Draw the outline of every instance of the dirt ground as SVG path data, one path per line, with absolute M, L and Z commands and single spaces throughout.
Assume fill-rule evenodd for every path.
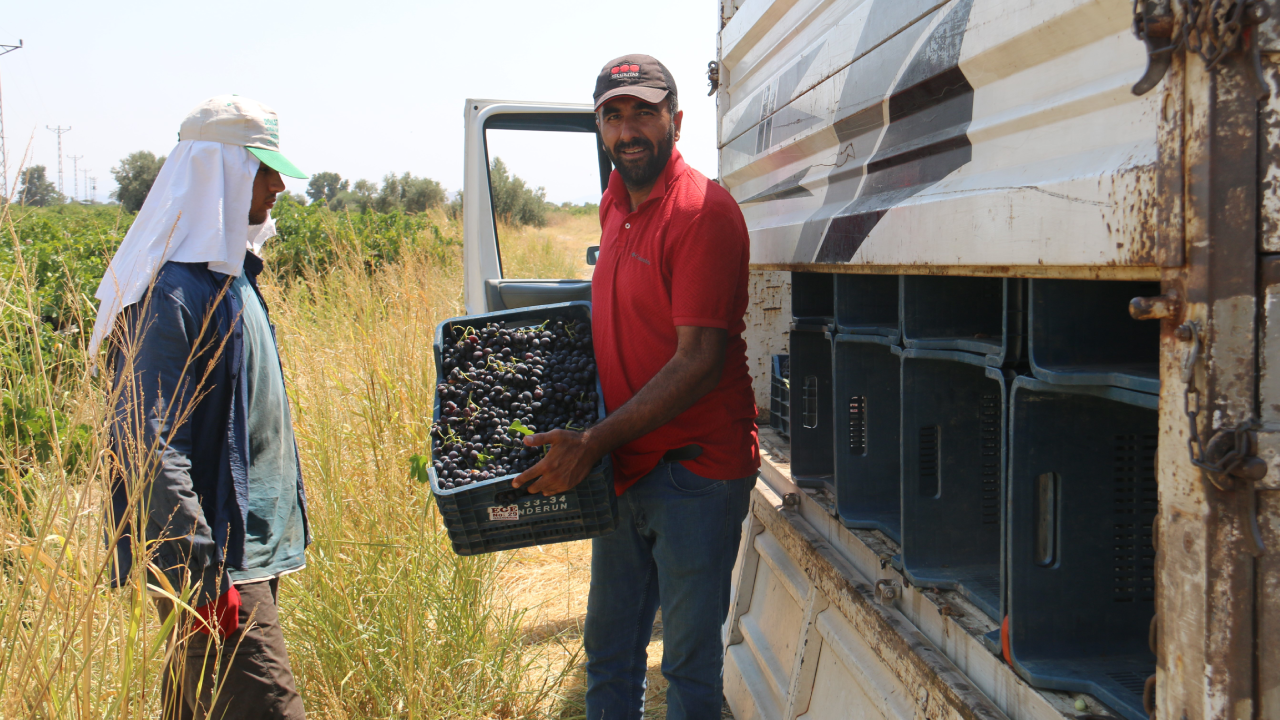
M 528 642 L 540 645 L 544 651 L 543 678 L 550 679 L 566 674 L 548 715 L 563 720 L 584 718 L 585 658 L 582 653 L 582 629 L 585 618 L 590 577 L 591 541 L 577 541 L 513 551 L 505 575 L 504 584 L 513 602 L 527 609 L 524 625 Z M 661 612 L 659 614 L 648 648 L 648 687 L 645 703 L 645 718 L 663 719 L 666 713 L 665 694 L 667 684 L 661 673 L 660 666 L 663 647 Z M 726 709 L 723 718 L 732 718 Z

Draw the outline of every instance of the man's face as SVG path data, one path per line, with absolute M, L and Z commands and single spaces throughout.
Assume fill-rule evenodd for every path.
M 605 151 L 629 188 L 646 188 L 652 186 L 665 167 L 671 156 L 674 144 L 678 140 L 683 113 L 679 111 L 673 118 L 670 113 L 668 99 L 654 105 L 634 97 L 618 96 L 605 103 L 597 113 L 597 121 Z
M 277 194 L 285 190 L 285 185 L 279 172 L 270 168 L 261 162 L 254 180 L 252 198 L 249 213 L 249 224 L 258 225 L 266 222 L 270 211 L 275 203 Z

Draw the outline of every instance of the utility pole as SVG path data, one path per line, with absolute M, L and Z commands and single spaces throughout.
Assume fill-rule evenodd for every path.
M 90 195 L 91 203 L 96 201 L 96 176 L 87 178 L 87 183 L 90 189 Z
M 73 163 L 73 201 L 79 202 L 78 183 L 78 177 L 77 163 L 79 159 L 84 159 L 83 155 L 73 155 L 69 156 Z M 88 186 L 86 182 L 86 191 Z
M 94 200 L 94 196 L 90 189 L 90 179 L 88 175 L 90 171 L 87 167 L 83 172 L 85 181 L 87 198 L 89 204 L 93 204 Z
M 69 126 L 65 128 L 59 126 L 55 128 L 46 126 L 47 129 L 57 134 L 58 138 L 58 193 L 62 195 L 64 191 L 63 174 L 62 135 L 73 129 Z
M 0 196 L 7 200 L 9 196 L 7 181 L 7 157 L 4 139 L 3 116 L 3 110 L 2 99 L 0 99 Z M 6 54 L 22 47 L 24 42 L 20 39 L 18 46 L 0 44 L 0 55 Z

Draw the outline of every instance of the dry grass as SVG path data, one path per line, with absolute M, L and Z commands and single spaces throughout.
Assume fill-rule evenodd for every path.
M 563 212 L 550 212 L 546 226 L 542 228 L 527 226 L 520 228 L 502 226 L 497 230 L 503 255 L 504 275 L 510 278 L 573 278 L 590 279 L 593 268 L 586 264 L 586 251 L 588 247 L 599 244 L 600 232 L 598 215 L 573 215 Z
M 564 677 L 555 705 L 546 709 L 550 715 L 561 720 L 577 720 L 584 717 L 585 667 L 582 652 L 582 630 L 585 619 L 590 578 L 591 549 L 590 540 L 529 548 L 512 552 L 502 574 L 502 585 L 513 602 L 525 608 L 524 630 L 527 641 L 544 648 L 542 671 L 549 677 Z M 660 670 L 663 647 L 661 618 L 659 614 L 648 648 L 648 687 L 645 704 L 645 718 L 664 718 L 666 682 Z
M 264 276 L 263 284 L 277 329 L 303 465 L 315 544 L 308 551 L 308 569 L 281 582 L 282 619 L 307 712 L 314 718 L 581 718 L 584 683 L 581 637 L 589 581 L 590 545 L 584 541 L 462 559 L 452 553 L 428 489 L 408 477 L 408 456 L 425 451 L 435 377 L 431 351 L 435 324 L 462 311 L 460 256 L 411 255 L 370 275 L 357 251 L 324 274 L 285 286 Z M 3 487 L 0 505 L 0 718 L 147 718 L 158 714 L 158 676 L 173 628 L 160 626 L 140 576 L 125 591 L 108 590 L 100 511 L 108 480 L 103 452 L 90 453 L 92 461 L 75 467 L 59 455 L 45 464 L 18 462 L 30 449 L 0 447 Z M 553 214 L 548 228 L 505 229 L 508 277 L 590 277 L 584 249 L 598 241 L 597 218 Z M 69 397 L 74 420 L 95 425 L 94 448 L 103 449 L 103 387 L 86 369 L 55 357 L 44 359 L 45 375 L 31 378 L 53 402 Z M 0 297 L 19 319 L 0 324 L 0 333 L 22 333 L 39 321 L 26 280 L 0 284 Z M 649 718 L 664 715 L 660 624 L 651 645 Z

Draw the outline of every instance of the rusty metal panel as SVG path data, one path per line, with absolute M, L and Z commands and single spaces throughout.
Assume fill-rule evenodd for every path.
M 769 410 L 769 401 L 772 354 L 787 354 L 789 345 L 789 325 L 791 318 L 791 304 L 790 273 L 786 272 L 752 269 L 749 274 L 749 302 L 745 320 L 746 328 L 743 336 L 747 346 L 747 354 L 757 406 L 763 414 Z
M 1029 3 L 1024 0 L 747 0 L 721 32 L 720 159 L 722 180 L 741 204 L 751 230 L 753 264 L 780 268 L 815 263 L 832 266 L 957 269 L 1002 266 L 1010 275 L 1043 266 L 1137 268 L 1178 265 L 1181 261 L 1180 182 L 1180 127 L 1162 131 L 1162 118 L 1177 119 L 1182 105 L 1161 86 L 1139 98 L 1129 91 L 1146 69 L 1146 49 L 1131 33 L 1132 3 L 1115 0 L 1065 0 Z
M 1258 678 L 1257 697 L 1259 702 L 1258 717 L 1268 719 L 1280 718 L 1280 605 L 1275 601 L 1280 595 L 1280 492 L 1269 491 L 1258 493 L 1258 508 L 1265 546 L 1270 550 L 1259 560 L 1257 572 L 1257 599 L 1258 615 L 1257 622 Z
M 1157 717 L 1193 720 L 1251 718 L 1255 710 L 1255 563 L 1252 544 L 1253 492 L 1245 485 L 1223 481 L 1193 464 L 1193 452 L 1201 462 L 1211 458 L 1189 442 L 1195 433 L 1212 447 L 1216 435 L 1257 419 L 1257 274 L 1259 85 L 1249 53 L 1229 54 L 1212 70 L 1198 55 L 1189 55 L 1185 64 L 1186 267 L 1166 277 L 1166 288 L 1185 300 L 1181 317 L 1164 323 L 1162 335 L 1162 386 L 1159 467 L 1161 513 L 1158 526 L 1157 589 Z M 1195 394 L 1189 394 L 1185 378 L 1194 383 Z M 1190 418 L 1185 409 L 1199 407 L 1198 414 Z M 1182 373 L 1182 358 L 1188 359 L 1188 373 Z
M 1259 125 L 1260 158 L 1262 174 L 1260 192 L 1262 207 L 1260 249 L 1264 252 L 1280 252 L 1280 54 L 1262 54 L 1260 59 L 1264 77 L 1269 87 L 1270 95 L 1264 102 L 1260 112 Z

